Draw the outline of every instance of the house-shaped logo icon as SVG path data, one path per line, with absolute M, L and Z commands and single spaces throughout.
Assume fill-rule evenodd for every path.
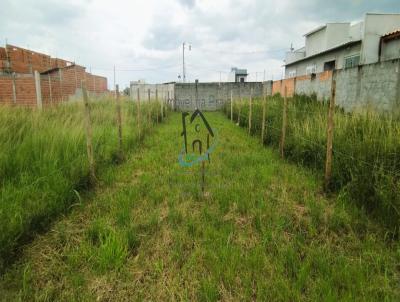
M 211 127 L 201 111 L 197 108 L 191 115 L 187 112 L 182 112 L 182 121 L 183 131 L 181 132 L 184 142 L 184 146 L 179 158 L 179 162 L 184 166 L 191 166 L 206 160 L 210 161 L 210 153 L 215 149 L 215 135 L 214 131 Z M 186 120 L 190 116 L 189 122 Z

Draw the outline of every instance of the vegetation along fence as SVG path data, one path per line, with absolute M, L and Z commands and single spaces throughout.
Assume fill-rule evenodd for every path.
M 107 97 L 92 102 L 88 97 L 85 80 L 82 84 L 84 102 L 66 103 L 37 110 L 20 107 L 0 106 L 0 177 L 1 181 L 0 192 L 1 197 L 0 210 L 0 271 L 12 260 L 19 246 L 30 239 L 35 232 L 45 229 L 56 216 L 66 211 L 75 204 L 80 203 L 80 194 L 98 183 L 98 179 L 103 179 L 107 168 L 122 162 L 127 151 L 137 146 L 154 125 L 162 121 L 169 109 L 164 100 L 154 99 L 141 105 L 140 102 L 132 102 L 120 97 L 118 90 L 114 98 Z
M 264 98 L 252 98 L 241 100 L 233 99 L 223 107 L 227 117 L 242 127 L 246 127 L 251 135 L 256 135 L 260 137 L 263 144 L 279 148 L 281 156 L 289 160 L 309 167 L 324 174 L 324 186 L 326 191 L 335 191 L 347 196 L 358 203 L 365 210 L 391 229 L 394 233 L 398 233 L 400 224 L 400 141 L 400 121 L 397 116 L 377 113 L 370 110 L 354 113 L 347 113 L 335 105 L 336 86 L 335 77 L 333 77 L 330 102 L 318 102 L 315 96 L 295 95 L 289 98 L 285 96 L 288 90 L 284 89 L 284 96 L 277 94 L 271 97 L 264 94 Z

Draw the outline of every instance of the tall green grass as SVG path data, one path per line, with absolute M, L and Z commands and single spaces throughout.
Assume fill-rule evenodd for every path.
M 66 211 L 72 205 L 80 200 L 79 192 L 87 190 L 90 186 L 84 123 L 84 112 L 82 103 L 73 103 L 46 109 L 42 111 L 20 108 L 0 107 L 0 184 L 0 270 L 13 258 L 17 247 L 31 238 L 37 232 L 45 229 L 48 225 L 57 215 Z M 92 115 L 93 142 L 96 170 L 100 171 L 109 166 L 117 163 L 119 159 L 115 101 L 110 99 L 91 103 Z M 132 102 L 123 102 L 122 106 L 123 118 L 123 143 L 125 152 L 138 145 L 138 136 L 136 116 L 136 104 Z M 152 102 L 142 104 L 142 135 L 160 118 L 159 105 Z M 148 112 L 152 113 L 150 121 Z
M 350 114 L 336 107 L 334 120 L 333 167 L 333 173 L 330 189 L 347 196 L 395 233 L 399 233 L 400 221 L 400 160 L 400 121 L 393 116 L 383 115 L 369 110 Z M 285 147 L 285 157 L 290 160 L 309 167 L 323 173 L 325 165 L 327 119 L 328 103 L 316 101 L 315 96 L 308 97 L 301 94 L 289 99 L 288 106 L 288 124 Z M 281 96 L 277 95 L 267 99 L 266 120 L 266 135 L 263 143 L 278 148 L 281 136 L 283 101 Z M 252 111 L 252 134 L 261 137 L 262 117 L 262 100 L 254 100 Z M 238 122 L 238 114 L 240 106 L 240 126 L 248 128 L 249 101 L 245 100 L 241 102 L 234 102 L 234 121 Z M 226 104 L 224 111 L 230 118 L 230 104 Z

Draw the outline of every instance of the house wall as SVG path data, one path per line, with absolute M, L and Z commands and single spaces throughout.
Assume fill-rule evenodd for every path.
M 338 45 L 340 45 L 349 41 L 350 23 L 328 23 L 326 29 L 326 41 L 325 50 L 335 47 Z
M 305 47 L 306 49 L 306 55 L 309 56 L 313 55 L 322 51 L 327 48 L 326 47 L 326 27 L 318 31 L 307 36 L 306 37 Z
M 349 31 L 349 39 L 352 41 L 361 40 L 363 36 L 364 28 L 364 22 L 358 22 L 358 23 L 351 25 Z
M 344 68 L 345 58 L 349 56 L 360 54 L 361 50 L 361 43 L 359 43 L 348 47 L 329 52 L 329 53 L 322 54 L 313 58 L 307 59 L 295 64 L 285 67 L 285 77 L 288 78 L 291 71 L 295 71 L 297 76 L 301 76 L 306 75 L 306 67 L 315 64 L 317 69 L 316 70 L 317 74 L 318 73 L 324 72 L 324 63 L 331 61 L 336 60 L 336 69 L 340 69 Z
M 303 48 L 293 51 L 287 52 L 285 58 L 285 62 L 286 64 L 290 64 L 291 63 L 299 60 L 304 58 L 305 56 L 305 48 Z
M 383 43 L 382 48 L 381 59 L 382 61 L 386 60 L 390 60 L 400 58 L 400 39 L 396 39 L 398 40 L 392 40 L 385 43 Z
M 365 18 L 363 43 L 362 52 L 360 63 L 363 64 L 370 64 L 375 63 L 379 61 L 379 51 L 380 37 L 388 33 L 400 29 L 400 14 L 366 14 Z

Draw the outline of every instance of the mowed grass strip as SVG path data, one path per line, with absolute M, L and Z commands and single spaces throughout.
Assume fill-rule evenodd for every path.
M 276 153 L 262 147 L 258 139 L 249 137 L 244 129 L 235 126 L 218 113 L 206 113 L 212 127 L 217 128 L 220 137 L 217 149 L 211 156 L 211 164 L 206 165 L 206 199 L 200 195 L 200 168 L 180 168 L 177 159 L 182 144 L 180 115 L 172 114 L 167 123 L 155 129 L 153 134 L 145 138 L 142 147 L 123 164 L 108 170 L 100 176 L 105 185 L 89 200 L 76 207 L 69 216 L 56 223 L 52 231 L 35 241 L 25 252 L 23 259 L 5 274 L 0 283 L 1 298 L 6 301 L 19 299 L 33 301 L 188 301 L 302 301 L 352 301 L 357 300 L 396 301 L 400 299 L 399 280 L 400 245 L 392 240 L 385 240 L 385 232 L 356 207 L 348 204 L 341 196 L 327 201 L 320 192 L 319 177 L 304 169 L 281 161 Z

